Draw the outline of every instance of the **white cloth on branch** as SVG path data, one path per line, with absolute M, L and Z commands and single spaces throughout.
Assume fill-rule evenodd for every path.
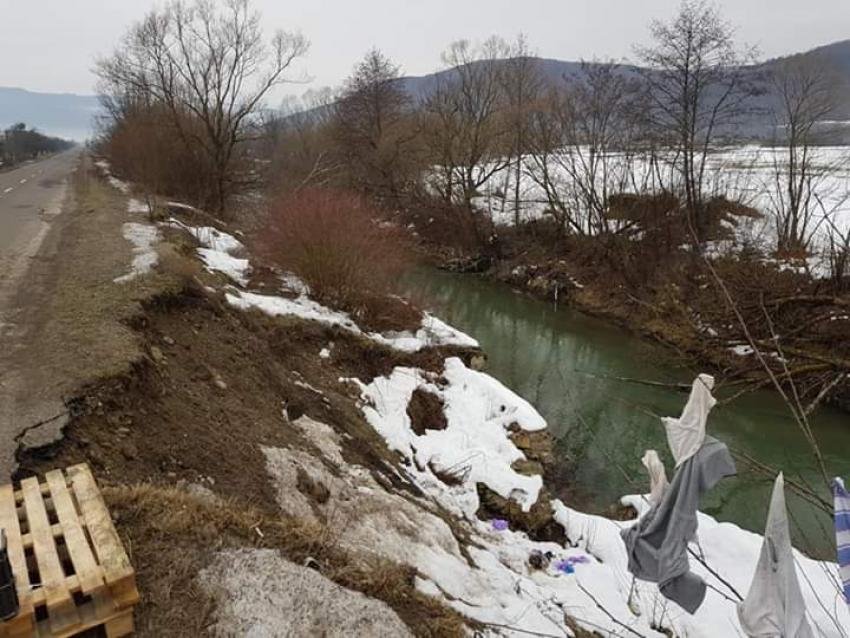
M 760 557 L 746 598 L 738 607 L 738 613 L 742 628 L 749 638 L 781 637 L 786 638 L 813 638 L 813 633 L 807 621 L 805 604 L 797 577 L 788 522 L 784 491 L 784 478 L 782 472 L 776 478 L 770 503 Z
M 706 424 L 709 412 L 716 404 L 716 400 L 711 393 L 715 382 L 713 376 L 701 373 L 693 383 L 688 401 L 680 417 L 676 418 L 664 417 L 662 421 L 666 429 L 668 444 L 674 457 L 677 469 L 686 460 L 694 455 L 704 443 L 706 434 Z
M 646 450 L 644 455 L 641 460 L 649 475 L 650 479 L 650 493 L 649 502 L 653 505 L 660 501 L 668 484 L 665 468 L 656 450 Z

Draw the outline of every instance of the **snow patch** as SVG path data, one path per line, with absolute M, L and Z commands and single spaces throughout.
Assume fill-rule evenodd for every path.
M 151 208 L 147 203 L 135 198 L 130 198 L 128 201 L 127 209 L 129 213 L 134 214 L 148 214 L 151 212 Z
M 208 270 L 222 272 L 239 284 L 243 286 L 247 284 L 250 267 L 249 260 L 234 257 L 225 252 L 208 248 L 199 248 L 197 252 L 206 266 Z
M 196 238 L 201 245 L 203 247 L 228 253 L 232 253 L 245 249 L 244 245 L 232 235 L 213 227 L 207 226 L 195 227 L 186 225 L 177 219 L 171 218 L 167 224 L 184 230 Z
M 542 485 L 541 476 L 525 476 L 512 469 L 511 464 L 526 457 L 509 438 L 509 428 L 513 426 L 529 432 L 546 428 L 546 422 L 528 403 L 488 375 L 468 369 L 459 358 L 448 358 L 445 363 L 443 377 L 447 383 L 443 387 L 420 370 L 397 367 L 390 376 L 377 378 L 367 385 L 360 383 L 364 414 L 369 422 L 386 441 L 389 448 L 398 451 L 414 464 L 413 474 L 426 492 L 432 486 L 439 497 L 445 487 L 435 473 L 450 474 L 459 480 L 461 484 L 449 488 L 456 503 L 452 509 L 471 520 L 475 518 L 479 503 L 476 485 L 482 483 L 504 498 L 516 500 L 526 512 L 537 501 Z M 407 408 L 413 393 L 418 387 L 432 393 L 442 400 L 448 426 L 443 430 L 429 430 L 419 436 L 413 431 Z
M 227 301 L 233 306 L 246 310 L 255 308 L 271 316 L 284 316 L 289 315 L 329 325 L 342 327 L 352 333 L 365 336 L 394 349 L 404 352 L 414 352 L 430 347 L 443 346 L 478 347 L 477 341 L 427 313 L 423 317 L 421 327 L 414 333 L 407 331 L 383 334 L 377 333 L 364 333 L 347 313 L 330 309 L 310 299 L 303 293 L 294 299 L 259 294 L 243 291 L 226 294 Z
M 130 272 L 115 279 L 115 283 L 124 283 L 151 271 L 158 261 L 158 256 L 155 250 L 155 244 L 162 238 L 157 228 L 150 225 L 130 222 L 123 224 L 122 229 L 123 236 L 133 245 L 133 258 Z

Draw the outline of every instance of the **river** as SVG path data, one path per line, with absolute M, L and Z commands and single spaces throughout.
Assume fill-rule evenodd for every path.
M 656 415 L 679 416 L 688 395 L 671 388 L 655 387 L 617 380 L 623 378 L 657 381 L 667 384 L 690 383 L 700 370 L 687 368 L 669 349 L 642 339 L 621 328 L 566 307 L 558 307 L 520 294 L 503 284 L 472 275 L 461 275 L 421 268 L 404 281 L 407 292 L 444 319 L 478 339 L 488 358 L 488 372 L 535 405 L 559 441 L 560 460 L 571 467 L 569 485 L 554 486 L 560 491 L 568 491 L 585 507 L 601 513 L 625 494 L 648 489 L 648 480 L 640 459 L 645 449 L 658 449 L 672 479 L 672 457 L 667 447 L 663 427 Z M 711 413 L 707 431 L 732 447 L 785 472 L 787 477 L 808 482 L 829 497 L 803 435 L 778 395 L 768 391 L 751 393 L 726 404 L 721 386 L 716 394 L 722 403 Z M 771 480 L 738 463 L 739 475 L 725 480 L 705 498 L 700 509 L 718 518 L 754 531 L 763 532 Z M 829 472 L 850 478 L 850 415 L 834 409 L 822 407 L 811 419 Z M 795 544 L 805 551 L 835 560 L 831 517 L 787 493 Z

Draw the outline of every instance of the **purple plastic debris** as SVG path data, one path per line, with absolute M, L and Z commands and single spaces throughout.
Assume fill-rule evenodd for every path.
M 508 529 L 509 525 L 508 521 L 501 519 L 493 519 L 491 522 L 492 528 L 496 531 L 504 531 Z
M 556 570 L 566 574 L 573 574 L 575 571 L 575 566 L 579 564 L 585 564 L 590 562 L 589 557 L 585 555 L 579 555 L 575 556 L 571 556 L 561 559 L 555 563 Z

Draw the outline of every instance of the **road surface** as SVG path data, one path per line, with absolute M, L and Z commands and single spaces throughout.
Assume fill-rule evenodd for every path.
M 44 160 L 25 164 L 12 170 L 0 172 L 0 336 L 6 324 L 4 320 L 8 313 L 8 304 L 15 291 L 16 284 L 26 270 L 29 259 L 36 254 L 53 218 L 60 213 L 68 179 L 76 164 L 79 155 L 77 151 L 69 151 Z
M 17 312 L 28 297 L 21 288 L 26 275 L 50 229 L 52 221 L 62 214 L 70 179 L 79 159 L 79 151 L 73 150 L 40 161 L 28 163 L 10 170 L 0 172 L 0 484 L 5 483 L 14 467 L 14 455 L 19 428 L 29 424 L 16 403 L 15 398 L 18 394 L 29 395 L 31 389 L 16 387 L 18 378 L 11 364 L 11 357 L 27 327 L 16 323 L 17 318 L 25 314 Z

